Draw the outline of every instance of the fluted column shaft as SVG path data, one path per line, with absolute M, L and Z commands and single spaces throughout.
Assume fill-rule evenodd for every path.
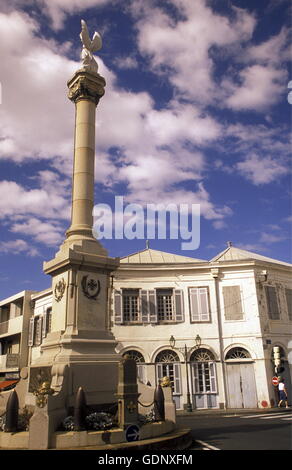
M 75 103 L 76 112 L 75 121 L 74 168 L 73 166 L 72 200 L 71 225 L 67 232 L 67 240 L 92 239 L 94 238 L 92 234 L 93 220 L 92 214 L 94 203 L 94 177 L 95 155 L 95 117 L 96 107 L 100 99 L 104 93 L 105 79 L 99 75 L 86 72 L 81 70 L 76 72 L 73 78 L 68 81 L 69 93 L 69 99 Z

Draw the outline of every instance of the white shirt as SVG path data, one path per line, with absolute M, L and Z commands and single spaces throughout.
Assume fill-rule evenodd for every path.
M 284 390 L 285 386 L 286 385 L 282 382 L 280 382 L 278 386 L 279 391 L 280 391 Z

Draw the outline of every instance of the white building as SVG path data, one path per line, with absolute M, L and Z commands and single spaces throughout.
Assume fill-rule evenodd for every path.
M 29 359 L 28 355 L 29 351 L 28 344 L 29 321 L 33 313 L 32 307 L 30 302 L 33 291 L 23 291 L 0 302 L 0 392 L 1 390 L 1 385 L 7 387 L 19 378 L 20 369 L 28 364 Z
M 137 359 L 140 379 L 153 385 L 165 375 L 171 377 L 177 408 L 186 406 L 188 387 L 192 408 L 250 408 L 271 406 L 276 398 L 272 378 L 275 373 L 273 357 L 273 346 L 280 346 L 285 369 L 282 375 L 286 377 L 286 384 L 290 384 L 290 366 L 287 361 L 289 346 L 291 351 L 292 304 L 291 265 L 230 246 L 209 262 L 147 249 L 121 259 L 121 265 L 114 277 L 112 325 L 113 332 L 118 341 L 118 351 L 122 354 L 128 353 Z M 175 348 L 170 348 L 170 336 L 175 337 Z M 199 347 L 196 343 L 197 334 L 201 339 Z M 187 352 L 187 368 L 184 360 Z M 190 380 L 187 388 L 187 374 Z
M 291 265 L 230 246 L 210 261 L 200 260 L 149 249 L 122 258 L 120 266 L 112 278 L 110 318 L 112 330 L 118 342 L 117 351 L 122 354 L 129 354 L 137 360 L 139 378 L 154 385 L 164 376 L 169 376 L 172 382 L 175 400 L 178 410 L 190 404 L 193 409 L 210 408 L 251 408 L 272 406 L 277 398 L 272 381 L 275 371 L 273 347 L 280 347 L 283 370 L 280 374 L 285 377 L 288 390 L 290 386 L 291 360 L 288 364 L 289 350 L 291 356 L 292 303 Z M 41 342 L 51 328 L 52 289 L 41 292 L 25 294 L 33 311 L 22 331 L 23 340 L 29 347 L 21 362 L 33 363 L 40 353 Z M 11 336 L 6 324 L 6 333 L 0 336 L 1 343 Z M 4 300 L 0 305 L 8 305 L 14 298 Z M 2 347 L 0 364 L 4 364 L 2 357 L 7 351 Z M 7 320 L 4 314 L 0 329 Z M 2 380 L 7 371 L 2 369 Z

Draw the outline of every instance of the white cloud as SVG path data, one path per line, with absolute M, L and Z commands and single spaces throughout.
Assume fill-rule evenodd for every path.
M 240 58 L 245 62 L 255 62 L 259 64 L 268 64 L 279 65 L 283 61 L 290 60 L 291 54 L 291 48 L 288 42 L 289 38 L 289 32 L 287 28 L 283 27 L 279 33 L 273 36 L 267 40 L 261 43 L 256 45 L 252 45 L 245 50 L 243 56 Z
M 250 39 L 256 23 L 255 18 L 247 11 L 237 8 L 233 8 L 233 19 L 220 15 L 211 10 L 206 1 L 200 0 L 193 2 L 187 2 L 180 0 L 172 0 L 172 4 L 176 6 L 181 19 L 174 21 L 166 12 L 149 2 L 134 1 L 132 8 L 132 12 L 137 19 L 138 43 L 140 53 L 150 58 L 151 64 L 154 71 L 165 75 L 183 97 L 193 99 L 202 104 L 211 103 L 216 97 L 216 85 L 214 79 L 214 61 L 210 55 L 211 46 L 225 47 L 238 41 L 245 41 Z
M 0 218 L 9 218 L 21 215 L 36 215 L 48 219 L 54 218 L 67 220 L 69 216 L 70 196 L 63 182 L 59 180 L 57 176 L 51 175 L 51 182 L 45 180 L 50 172 L 45 172 L 46 177 L 42 171 L 38 178 L 41 187 L 36 189 L 27 189 L 21 185 L 13 181 L 4 180 L 0 182 Z
M 29 217 L 23 222 L 19 222 L 13 223 L 10 230 L 14 233 L 21 233 L 31 237 L 37 242 L 41 243 L 48 246 L 57 246 L 61 244 L 65 237 L 64 227 L 57 222 L 53 221 L 48 222 L 44 222 L 38 219 L 33 217 Z
M 279 235 L 271 234 L 273 233 L 262 232 L 260 238 L 260 242 L 267 243 L 267 244 L 276 243 L 280 242 L 287 239 L 288 238 L 287 236 L 283 234 Z
M 280 162 L 277 158 L 267 157 L 260 157 L 255 154 L 250 154 L 245 160 L 238 163 L 235 166 L 240 173 L 254 184 L 257 185 L 266 184 L 276 180 L 281 176 L 288 173 L 289 169 Z
M 67 98 L 66 81 L 72 74 L 77 65 L 63 56 L 62 45 L 58 46 L 54 41 L 49 41 L 37 36 L 39 28 L 37 23 L 24 13 L 14 12 L 8 14 L 0 13 L 0 44 L 1 66 L 2 102 L 0 109 L 1 126 L 0 141 L 0 158 L 8 158 L 18 162 L 27 159 L 51 159 L 60 154 L 68 156 L 72 153 L 72 129 L 74 121 L 74 112 L 72 112 L 72 105 Z
M 3 253 L 8 254 L 6 253 L 18 255 L 19 254 L 25 254 L 28 256 L 38 256 L 39 254 L 38 250 L 35 248 L 31 246 L 25 241 L 21 239 L 16 239 L 18 240 L 12 240 L 4 242 L 0 242 L 0 253 Z
M 232 109 L 237 110 L 251 110 L 262 111 L 268 108 L 277 102 L 283 92 L 283 86 L 287 79 L 287 74 L 286 70 L 281 70 L 271 67 L 256 64 L 245 68 L 239 72 L 240 85 L 232 84 L 229 80 L 225 81 L 224 86 L 230 95 L 225 101 L 225 104 Z
M 137 60 L 135 57 L 129 56 L 125 56 L 127 57 L 116 57 L 113 62 L 119 69 L 134 69 L 138 68 L 139 65 Z

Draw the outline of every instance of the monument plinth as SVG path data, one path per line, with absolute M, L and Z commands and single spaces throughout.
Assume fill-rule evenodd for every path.
M 114 401 L 118 377 L 118 364 L 120 357 L 115 351 L 116 341 L 109 329 L 108 311 L 109 309 L 110 273 L 119 266 L 119 258 L 110 258 L 100 242 L 95 239 L 92 232 L 93 222 L 95 150 L 95 119 L 96 107 L 104 93 L 105 79 L 97 73 L 97 65 L 91 53 L 94 48 L 87 34 L 85 38 L 84 31 L 81 38 L 83 42 L 83 65 L 68 82 L 68 97 L 75 105 L 75 128 L 72 191 L 71 224 L 66 233 L 66 238 L 53 259 L 44 263 L 44 272 L 52 276 L 53 301 L 52 306 L 52 324 L 51 329 L 41 346 L 41 355 L 32 365 L 33 367 L 53 365 L 52 374 L 57 371 L 57 378 L 53 376 L 52 385 L 57 389 L 62 390 L 62 371 L 69 368 L 70 402 L 80 386 L 84 389 L 91 403 L 106 403 Z

